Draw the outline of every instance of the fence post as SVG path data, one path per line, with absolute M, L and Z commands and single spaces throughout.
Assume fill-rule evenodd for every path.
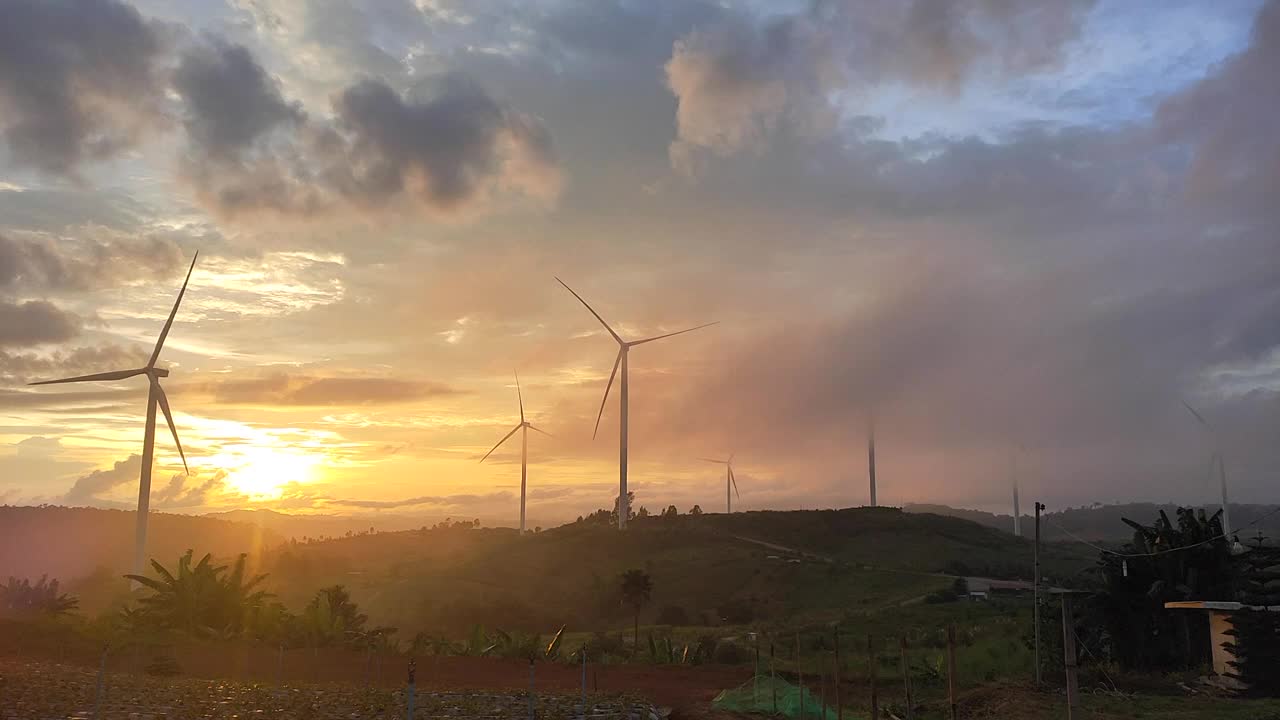
M 879 720 L 879 713 L 877 679 L 878 671 L 876 659 L 876 654 L 873 635 L 868 632 L 867 639 L 868 661 L 868 671 L 870 690 L 871 716 L 872 720 Z
M 956 720 L 957 716 L 956 685 L 956 669 L 955 650 L 956 633 L 954 625 L 948 625 L 947 632 L 948 674 L 948 684 L 949 716 L 952 720 Z
M 771 682 L 772 705 L 774 714 L 777 714 L 777 687 L 776 682 L 774 642 L 771 640 L 769 647 Z
M 804 700 L 806 691 L 804 682 L 803 669 L 801 661 L 801 645 L 799 632 L 797 630 L 796 637 L 796 655 L 795 653 L 798 682 L 800 690 L 799 699 L 799 714 L 800 718 L 804 718 L 805 710 Z
M 1077 657 L 1071 600 L 1071 596 L 1067 591 L 1062 594 L 1062 615 L 1064 642 L 1064 661 L 1066 678 L 1067 716 L 1068 720 L 1072 720 L 1079 706 L 1077 680 Z
M 96 720 L 100 717 L 100 711 L 103 689 L 105 670 L 105 666 L 109 649 L 109 644 L 104 646 L 100 662 L 100 666 L 96 682 L 94 710 L 93 718 Z
M 408 720 L 413 720 L 415 709 L 414 710 L 416 689 L 415 685 L 416 663 L 416 659 L 411 657 L 408 664 L 407 679 L 407 714 Z
M 908 648 L 907 641 L 905 636 L 900 636 L 901 665 L 904 689 L 904 696 L 906 707 L 906 720 L 913 720 L 913 705 L 910 680 L 908 656 Z
M 843 720 L 841 689 L 840 666 L 839 629 L 837 624 L 834 629 L 834 662 L 833 675 L 834 701 L 836 706 L 837 720 Z
M 535 676 L 535 661 L 530 657 L 529 666 L 529 683 L 528 706 L 528 716 L 529 720 L 535 720 L 534 708 Z

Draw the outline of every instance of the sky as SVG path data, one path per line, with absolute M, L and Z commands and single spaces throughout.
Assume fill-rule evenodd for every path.
M 147 385 L 142 379 L 30 389 L 27 382 L 144 365 L 195 251 L 201 252 L 161 361 L 190 475 L 160 422 L 151 507 L 181 513 L 256 507 L 303 513 L 394 512 L 518 522 L 519 437 L 478 461 L 519 419 L 515 372 L 530 420 L 551 434 L 529 437 L 529 524 L 554 524 L 612 504 L 617 491 L 617 393 L 604 404 L 598 438 L 591 437 L 617 346 L 555 278 L 570 284 L 625 338 L 647 337 L 717 320 L 719 324 L 632 351 L 630 473 L 637 506 L 723 509 L 724 471 L 698 458 L 735 456 L 741 510 L 866 505 L 866 425 L 875 417 L 880 503 L 927 502 L 1008 511 L 1011 478 L 1049 507 L 1138 500 L 1208 504 L 1218 497 L 1208 458 L 1221 449 L 1236 502 L 1278 502 L 1280 464 L 1280 133 L 1280 0 L 911 0 L 714 1 L 694 0 L 200 0 L 0 0 L 0 504 L 135 505 Z

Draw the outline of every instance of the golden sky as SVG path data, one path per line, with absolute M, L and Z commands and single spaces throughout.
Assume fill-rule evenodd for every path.
M 519 420 L 513 373 L 519 372 L 529 419 L 552 434 L 530 436 L 530 524 L 551 524 L 612 504 L 617 486 L 616 393 L 593 440 L 592 427 L 617 346 L 554 277 L 572 284 L 625 338 L 645 337 L 717 320 L 718 326 L 634 349 L 631 355 L 631 480 L 640 505 L 722 508 L 723 470 L 697 459 L 735 454 L 742 509 L 848 506 L 866 503 L 864 426 L 876 414 L 881 503 L 933 502 L 1005 510 L 1014 473 L 1031 495 L 1060 505 L 1136 499 L 1204 502 L 1216 496 L 1205 469 L 1214 447 L 1229 456 L 1235 499 L 1273 502 L 1279 447 L 1266 429 L 1280 419 L 1280 222 L 1271 199 L 1280 187 L 1280 142 L 1264 119 L 1277 111 L 1272 62 L 1280 51 L 1280 2 L 1179 3 L 1163 12 L 1122 0 L 962 2 L 954 14 L 877 0 L 830 3 L 597 2 L 268 0 L 185 3 L 87 0 L 74 18 L 32 1 L 6 4 L 0 21 L 43 40 L 0 50 L 0 502 L 134 505 L 146 394 L 144 379 L 27 389 L 29 381 L 143 365 L 195 251 L 202 253 L 161 360 L 191 472 L 187 477 L 161 421 L 152 507 L 188 513 L 253 506 L 301 512 L 379 512 L 516 522 L 520 463 L 515 439 L 482 465 L 478 459 Z M 1185 413 L 1185 399 L 1212 421 L 1206 430 Z

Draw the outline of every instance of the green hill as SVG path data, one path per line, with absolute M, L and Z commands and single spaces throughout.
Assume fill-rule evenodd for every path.
M 288 546 L 268 559 L 271 589 L 288 605 L 298 607 L 315 587 L 342 582 L 374 620 L 406 630 L 454 633 L 475 623 L 538 631 L 567 622 L 576 627 L 598 627 L 624 621 L 629 615 L 617 593 L 617 576 L 628 568 L 644 568 L 654 579 L 654 598 L 641 617 L 646 623 L 683 614 L 691 624 L 737 623 L 786 617 L 819 619 L 858 609 L 871 610 L 914 601 L 953 582 L 946 574 L 1030 579 L 1032 544 L 959 518 L 905 513 L 888 507 L 827 511 L 766 512 L 636 519 L 625 534 L 601 523 L 574 523 L 521 538 L 509 529 L 451 528 L 376 534 Z M 1046 575 L 1068 575 L 1092 564 L 1094 558 L 1047 547 L 1044 556 Z

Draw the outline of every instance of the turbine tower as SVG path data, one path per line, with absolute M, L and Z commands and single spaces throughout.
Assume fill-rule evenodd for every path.
M 1210 471 L 1211 477 L 1216 459 L 1220 483 L 1222 514 L 1222 523 L 1223 533 L 1230 545 L 1231 541 L 1231 529 L 1229 516 L 1227 480 L 1225 469 L 1224 454 L 1221 449 L 1220 442 L 1214 427 L 1208 423 L 1206 419 L 1190 405 L 1183 400 L 1183 405 L 1188 411 L 1209 433 L 1214 445 L 1214 449 L 1210 462 Z
M 33 385 L 42 385 L 98 381 L 117 381 L 145 374 L 149 382 L 137 511 L 134 574 L 142 575 L 146 559 L 146 544 L 157 405 L 163 413 L 183 462 L 185 472 L 189 472 L 166 395 L 160 383 L 160 378 L 169 376 L 169 369 L 155 367 L 172 325 L 198 258 L 197 251 L 172 309 L 163 327 L 147 365 L 142 368 L 107 372 L 76 377 L 29 383 Z
M 870 415 L 868 419 L 868 466 L 870 493 L 870 507 L 877 507 L 876 467 L 875 454 L 875 426 L 874 415 Z
M 531 429 L 549 436 L 550 434 L 534 426 L 525 419 L 522 397 L 517 373 L 515 377 L 517 389 L 520 414 L 520 422 L 489 451 L 480 461 L 482 463 L 507 440 L 518 431 L 522 432 L 521 447 L 521 483 L 520 506 L 520 522 L 519 531 L 522 536 L 526 530 L 526 505 L 527 483 L 527 431 Z
M 625 529 L 629 512 L 629 503 L 627 493 L 628 431 L 629 396 L 628 389 L 628 360 L 629 350 L 636 346 L 715 325 L 718 321 L 705 324 L 679 331 L 634 341 L 624 341 L 586 301 L 557 276 L 556 280 L 577 299 L 601 324 L 618 344 L 619 350 L 602 401 L 593 433 L 593 440 L 597 434 L 604 407 L 614 380 L 621 365 L 620 398 L 620 417 L 618 526 L 620 530 Z
M 1010 462 L 1010 468 L 1013 498 L 1013 534 L 1018 537 L 1021 537 L 1021 523 L 1019 493 L 1019 482 L 1017 474 L 1017 449 L 1011 451 Z
M 704 461 L 717 464 L 722 464 L 726 466 L 726 514 L 732 514 L 732 499 L 731 490 L 740 500 L 740 495 L 732 467 L 732 462 L 735 454 L 731 454 L 726 460 L 719 460 L 708 458 L 700 458 Z

